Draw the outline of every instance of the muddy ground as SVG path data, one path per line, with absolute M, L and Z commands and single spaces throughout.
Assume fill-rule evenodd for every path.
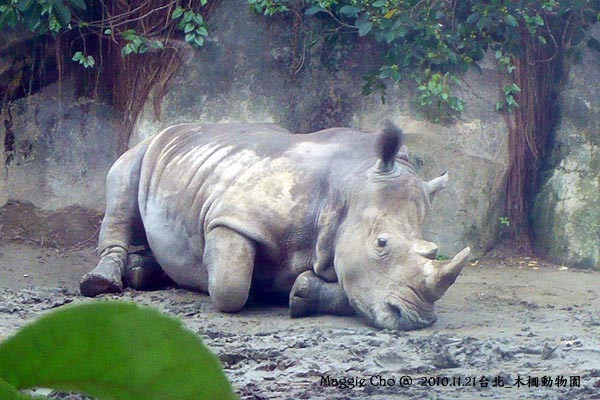
M 533 259 L 493 257 L 466 267 L 456 283 L 437 304 L 438 322 L 428 329 L 408 332 L 382 331 L 369 327 L 357 318 L 325 316 L 291 320 L 285 306 L 253 305 L 237 314 L 228 315 L 217 312 L 210 303 L 208 296 L 175 288 L 150 292 L 127 291 L 122 294 L 106 296 L 154 306 L 183 320 L 187 327 L 198 334 L 219 357 L 241 399 L 349 399 L 353 398 L 460 399 L 488 398 L 493 399 L 600 399 L 600 273 L 544 264 Z M 24 324 L 44 313 L 68 303 L 91 301 L 78 295 L 78 278 L 97 263 L 92 246 L 99 216 L 74 208 L 60 218 L 54 213 L 42 213 L 26 205 L 12 204 L 0 211 L 0 340 L 15 332 Z M 338 384 L 344 379 L 355 378 L 361 387 L 343 387 Z M 489 379 L 488 386 L 483 388 L 481 376 Z M 533 387 L 530 378 L 538 378 L 538 387 Z M 505 387 L 493 386 L 501 380 Z

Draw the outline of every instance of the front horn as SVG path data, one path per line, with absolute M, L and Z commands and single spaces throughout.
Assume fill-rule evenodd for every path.
M 425 282 L 426 286 L 430 293 L 433 301 L 439 300 L 447 290 L 455 281 L 462 269 L 466 264 L 468 257 L 470 254 L 470 248 L 466 247 L 450 260 L 445 262 L 432 260 L 428 261 L 426 265 L 426 273 L 427 277 Z

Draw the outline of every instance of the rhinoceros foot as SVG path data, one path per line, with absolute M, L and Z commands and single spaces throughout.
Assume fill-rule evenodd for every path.
M 153 257 L 137 254 L 129 254 L 127 267 L 123 277 L 125 285 L 137 290 L 151 289 L 165 283 L 164 273 L 162 269 Z
M 297 277 L 291 290 L 289 300 L 291 317 L 295 318 L 307 316 L 317 313 L 319 308 L 319 301 L 320 291 L 323 281 L 319 278 L 311 271 L 305 271 Z
M 94 297 L 103 293 L 117 293 L 123 291 L 122 272 L 124 268 L 122 259 L 115 255 L 110 255 L 102 258 L 99 263 L 94 269 L 83 276 L 80 282 L 80 291 L 83 296 Z

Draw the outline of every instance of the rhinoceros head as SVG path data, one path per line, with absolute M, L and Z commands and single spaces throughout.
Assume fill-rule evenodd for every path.
M 377 159 L 352 188 L 346 204 L 346 216 L 339 228 L 335 246 L 334 265 L 335 273 L 352 306 L 373 324 L 382 328 L 408 330 L 428 326 L 435 322 L 434 301 L 438 300 L 455 280 L 466 262 L 471 249 L 465 248 L 449 261 L 436 261 L 437 245 L 422 239 L 422 225 L 429 211 L 431 201 L 436 193 L 445 187 L 448 181 L 448 173 L 428 182 L 421 181 L 407 160 L 405 148 L 402 144 L 402 132 L 390 123 L 379 137 L 377 148 Z

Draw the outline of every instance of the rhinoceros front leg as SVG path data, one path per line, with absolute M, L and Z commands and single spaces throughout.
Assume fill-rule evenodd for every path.
M 83 276 L 80 285 L 80 291 L 84 296 L 93 297 L 102 293 L 117 293 L 123 291 L 123 285 L 122 278 L 124 274 L 128 260 L 127 250 L 119 246 L 112 246 L 103 250 L 100 256 L 100 261 L 94 269 Z
M 294 318 L 317 314 L 352 315 L 355 313 L 339 283 L 335 282 L 327 282 L 319 277 L 312 271 L 305 271 L 297 277 L 291 290 L 289 300 L 291 317 Z
M 81 293 L 86 296 L 93 297 L 102 293 L 117 293 L 123 290 L 124 285 L 137 290 L 142 290 L 156 287 L 169 281 L 165 277 L 162 269 L 155 259 L 149 252 L 135 253 L 127 254 L 124 248 L 118 246 L 114 246 L 106 249 L 102 252 L 100 261 L 94 269 L 83 276 L 80 285 Z
M 123 288 L 122 278 L 128 261 L 128 248 L 138 236 L 142 236 L 143 228 L 138 206 L 138 190 L 142 160 L 149 142 L 147 141 L 139 144 L 122 155 L 113 165 L 108 172 L 106 180 L 106 211 L 100 230 L 98 248 L 101 257 L 99 263 L 94 269 L 83 276 L 80 282 L 80 290 L 83 295 L 92 297 L 101 293 L 112 292 L 120 292 Z
M 256 250 L 255 245 L 250 239 L 228 228 L 219 226 L 211 230 L 206 236 L 205 247 L 203 261 L 208 273 L 208 290 L 212 303 L 219 310 L 225 312 L 235 312 L 239 310 L 246 304 L 251 284 Z

